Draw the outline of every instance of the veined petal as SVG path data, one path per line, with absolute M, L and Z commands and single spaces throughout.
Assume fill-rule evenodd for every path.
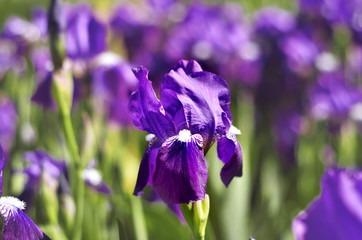
M 189 130 L 182 130 L 178 135 L 168 138 L 162 145 L 157 155 L 155 172 L 153 175 L 153 186 L 158 195 L 168 204 L 177 204 L 193 202 L 204 199 L 206 190 L 207 179 L 208 173 L 202 147 L 203 147 L 203 141 L 201 135 L 198 134 L 192 135 Z
M 242 150 L 240 145 L 235 135 L 235 134 L 229 132 L 226 136 L 220 139 L 217 144 L 217 150 L 219 159 L 225 164 L 221 171 L 221 178 L 226 187 L 230 184 L 231 180 L 236 176 L 241 177 L 242 175 L 242 169 L 243 163 Z
M 202 71 L 197 62 L 193 61 L 180 61 L 178 65 L 172 70 L 162 79 L 161 90 L 161 98 L 165 108 L 166 112 L 174 118 L 180 107 L 183 110 L 188 128 L 194 134 L 198 133 L 203 136 L 204 144 L 204 149 L 206 153 L 218 136 L 224 136 L 230 127 L 231 123 L 231 116 L 229 106 L 231 100 L 229 87 L 225 81 L 220 77 L 212 73 Z
M 25 203 L 21 201 L 14 197 L 0 197 L 0 213 L 3 219 L 3 224 L 4 222 L 2 233 L 2 238 L 8 240 L 13 240 L 26 239 L 30 240 L 51 239 L 45 235 L 33 221 L 22 211 L 25 207 Z
M 140 129 L 156 135 L 158 139 L 164 141 L 170 136 L 175 135 L 175 129 L 172 122 L 165 116 L 164 110 L 162 105 L 158 99 L 152 87 L 152 83 L 148 79 L 148 70 L 142 66 L 138 68 L 134 68 L 133 71 L 135 75 L 138 80 L 138 91 L 132 94 L 129 105 L 130 115 L 136 127 Z

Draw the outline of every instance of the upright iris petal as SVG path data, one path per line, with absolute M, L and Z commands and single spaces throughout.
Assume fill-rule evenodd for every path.
M 163 141 L 168 137 L 174 135 L 175 130 L 172 123 L 165 115 L 163 107 L 161 103 L 157 98 L 155 93 L 152 87 L 152 83 L 148 79 L 148 70 L 142 67 L 133 69 L 134 73 L 137 78 L 139 82 L 139 91 L 132 94 L 130 102 L 130 107 L 131 117 L 136 127 L 140 129 L 156 135 L 160 139 Z
M 201 67 L 194 67 L 199 64 L 194 61 L 190 61 L 186 62 L 180 61 L 178 65 L 166 75 L 162 81 L 161 88 L 161 100 L 166 92 L 168 96 L 168 101 L 162 101 L 167 112 L 175 112 L 173 103 L 180 103 L 178 107 L 182 107 L 186 121 L 188 127 L 193 134 L 197 133 L 201 134 L 204 140 L 204 147 L 206 153 L 218 136 L 225 135 L 231 125 L 231 117 L 230 110 L 228 106 L 231 100 L 230 92 L 227 83 L 223 79 L 216 75 L 205 71 L 200 71 Z
M 203 145 L 203 141 L 201 135 L 198 134 L 192 135 L 189 130 L 183 130 L 176 136 L 168 138 L 161 147 L 158 153 L 156 163 L 156 169 L 153 178 L 153 186 L 156 191 L 165 202 L 169 204 L 176 203 L 181 204 L 204 199 L 206 190 L 206 186 L 208 173 L 206 168 L 206 164 L 202 149 Z

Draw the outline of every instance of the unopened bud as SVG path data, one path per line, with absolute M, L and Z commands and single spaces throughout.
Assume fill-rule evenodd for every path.
M 183 214 L 186 221 L 191 229 L 193 233 L 197 238 L 198 239 L 204 239 L 205 237 L 205 233 L 210 206 L 210 202 L 209 197 L 206 193 L 204 200 L 200 200 L 192 203 L 186 204 L 180 204 L 180 208 Z

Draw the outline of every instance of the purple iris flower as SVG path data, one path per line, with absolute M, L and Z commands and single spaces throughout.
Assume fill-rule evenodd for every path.
M 154 54 L 159 53 L 163 42 L 164 34 L 165 34 L 162 28 L 162 23 L 158 22 L 155 17 L 138 6 L 127 4 L 119 7 L 114 13 L 111 19 L 110 24 L 112 30 L 116 36 L 122 38 L 127 52 L 127 57 L 131 62 L 147 66 L 151 65 Z
M 360 90 L 354 86 L 348 83 L 344 78 L 343 73 L 337 72 L 331 73 L 326 73 L 320 76 L 316 85 L 311 89 L 310 96 L 310 102 L 311 112 L 314 117 L 321 120 L 328 119 L 339 122 L 347 118 L 352 106 L 362 100 L 362 96 Z
M 85 4 L 79 4 L 67 9 L 67 16 L 66 39 L 66 48 L 68 57 L 75 60 L 83 59 L 87 60 L 92 58 L 106 49 L 106 29 L 105 25 L 95 18 L 89 5 Z
M 216 140 L 218 143 L 218 156 L 225 164 L 221 172 L 221 179 L 227 187 L 234 176 L 242 176 L 242 153 L 240 145 L 234 133 L 235 127 L 231 127 L 231 116 L 229 105 L 231 99 L 229 87 L 223 79 L 212 73 L 204 71 L 196 61 L 184 61 L 179 62 L 161 81 L 161 102 L 157 98 L 148 77 L 148 70 L 142 67 L 133 69 L 134 73 L 138 80 L 138 91 L 132 94 L 129 105 L 132 119 L 136 127 L 154 135 L 150 142 L 142 159 L 134 194 L 139 196 L 144 187 L 151 184 L 158 195 L 168 204 L 174 204 L 187 203 L 203 199 L 205 195 L 208 173 L 204 156 Z
M 184 20 L 178 23 L 172 30 L 166 44 L 165 51 L 168 58 L 173 60 L 177 60 L 183 58 L 193 58 L 203 62 L 208 68 L 214 71 L 218 68 L 219 64 L 226 62 L 229 56 L 238 51 L 240 46 L 244 43 L 248 41 L 249 33 L 245 25 L 243 25 L 242 11 L 239 5 L 230 3 L 226 4 L 211 4 L 196 2 L 189 7 L 188 12 Z
M 362 234 L 362 171 L 331 168 L 326 171 L 321 181 L 322 191 L 320 196 L 312 202 L 306 210 L 302 212 L 293 220 L 292 228 L 296 240 L 328 239 L 339 240 L 345 239 L 356 240 L 361 238 Z
M 5 38 L 12 39 L 21 45 L 27 45 L 27 44 L 35 42 L 39 40 L 41 36 L 41 33 L 36 25 L 21 18 L 20 17 L 12 16 L 6 21 L 4 25 L 1 33 L 1 37 Z
M 362 17 L 362 0 L 319 0 L 315 1 L 311 0 L 300 0 L 299 5 L 302 13 L 306 13 L 313 16 L 320 16 L 332 25 L 344 25 L 351 29 L 354 34 L 355 39 L 360 43 L 362 39 L 362 25 L 361 21 Z
M 42 232 L 39 228 L 22 210 L 26 209 L 25 208 L 25 203 L 14 197 L 8 196 L 2 196 L 0 199 L 0 214 L 3 220 L 2 239 L 13 240 L 22 239 L 37 240 L 46 239 L 50 239 L 47 235 Z M 2 172 L 5 164 L 5 160 L 3 151 L 0 145 L 0 194 L 1 196 L 3 191 L 2 186 L 3 179 Z
M 259 35 L 266 38 L 270 39 L 274 39 L 284 35 L 291 32 L 295 29 L 297 25 L 297 21 L 295 16 L 290 12 L 277 8 L 272 7 L 268 7 L 260 10 L 255 14 L 254 24 L 255 32 Z
M 121 59 L 117 54 L 107 52 L 100 55 L 96 60 L 91 72 L 93 97 L 103 105 L 102 110 L 106 112 L 110 121 L 117 123 L 122 126 L 131 123 L 131 119 L 128 113 L 128 100 L 131 93 L 137 89 L 137 80 L 132 72 L 128 63 Z
M 4 97 L 0 97 L 0 141 L 2 144 L 4 148 L 5 156 L 10 152 L 16 133 L 17 123 L 17 118 L 18 120 L 16 109 L 13 103 L 8 99 Z
M 238 50 L 234 54 L 230 54 L 227 59 L 224 63 L 220 64 L 220 75 L 224 75 L 226 79 L 231 79 L 235 82 L 240 82 L 248 86 L 255 87 L 259 83 L 261 78 L 262 62 L 263 61 L 261 51 L 259 45 L 252 41 L 248 41 L 241 44 Z
M 281 41 L 280 46 L 282 50 L 286 56 L 287 65 L 292 71 L 297 73 L 300 75 L 311 74 L 314 68 L 314 63 L 316 58 L 318 54 L 318 50 L 317 47 L 312 40 L 301 33 L 295 33 L 286 37 Z
M 29 162 L 29 164 L 23 171 L 27 178 L 27 182 L 22 193 L 19 198 L 24 201 L 30 206 L 32 205 L 33 201 L 34 192 L 39 191 L 40 181 L 42 181 L 42 177 L 46 178 L 48 184 L 52 184 L 56 187 L 62 175 L 65 176 L 66 172 L 66 163 L 63 161 L 56 160 L 44 151 L 40 150 L 31 152 L 27 152 L 24 156 L 25 161 Z

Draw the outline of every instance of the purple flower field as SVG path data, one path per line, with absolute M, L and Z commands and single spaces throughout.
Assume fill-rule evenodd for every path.
M 58 0 L 0 3 L 0 195 L 1 235 L 4 240 L 74 239 L 169 240 L 234 240 L 238 239 L 273 240 L 360 240 L 362 236 L 362 0 L 315 0 L 277 1 L 273 0 L 232 2 L 226 1 L 184 0 L 95 1 L 81 2 Z

